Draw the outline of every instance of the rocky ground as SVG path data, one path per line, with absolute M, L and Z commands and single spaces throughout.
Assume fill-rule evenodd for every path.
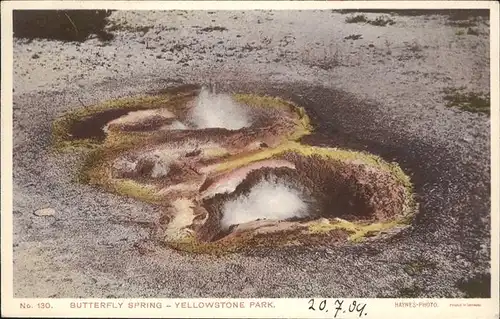
M 490 240 L 490 127 L 488 114 L 463 110 L 481 110 L 489 90 L 489 23 L 486 17 L 459 17 L 447 15 L 411 15 L 371 13 L 356 14 L 327 11 L 125 11 L 110 13 L 104 34 L 114 34 L 114 39 L 93 35 L 84 42 L 19 38 L 14 39 L 14 289 L 16 297 L 339 297 L 468 297 L 489 296 Z M 63 112 L 109 99 L 143 93 L 181 83 L 203 83 L 213 79 L 223 90 L 267 93 L 291 99 L 305 107 L 312 119 L 317 132 L 307 140 L 310 144 L 338 146 L 370 151 L 390 161 L 396 160 L 413 179 L 420 211 L 411 228 L 390 239 L 334 247 L 268 250 L 219 257 L 176 252 L 151 241 L 149 225 L 157 218 L 158 209 L 131 199 L 120 197 L 71 181 L 81 154 L 56 155 L 50 151 L 51 123 Z M 33 212 L 43 208 L 53 208 L 40 215 Z

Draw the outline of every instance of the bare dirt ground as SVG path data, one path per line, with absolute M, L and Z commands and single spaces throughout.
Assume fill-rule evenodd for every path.
M 112 12 L 106 28 L 116 37 L 106 42 L 94 35 L 85 42 L 16 38 L 14 44 L 14 297 L 237 297 L 468 297 L 489 296 L 490 274 L 490 124 L 488 115 L 446 106 L 444 89 L 457 88 L 476 94 L 489 93 L 489 21 L 482 16 L 460 23 L 443 14 L 414 16 L 364 13 L 365 20 L 374 21 L 382 15 L 394 21 L 383 26 L 365 22 L 347 23 L 345 19 L 356 15 L 327 11 L 135 11 Z M 337 146 L 369 151 L 397 163 L 413 178 L 421 211 L 410 228 L 390 239 L 347 244 L 337 247 L 265 250 L 219 257 L 184 253 L 168 249 L 150 240 L 148 224 L 157 218 L 158 208 L 72 182 L 72 177 L 81 154 L 56 155 L 50 151 L 51 123 L 63 112 L 109 99 L 128 96 L 182 83 L 204 83 L 212 78 L 226 91 L 239 90 L 279 95 L 293 100 L 305 107 L 312 119 L 317 132 L 308 139 L 311 144 Z M 51 207 L 56 211 L 53 216 L 35 216 L 35 210 Z

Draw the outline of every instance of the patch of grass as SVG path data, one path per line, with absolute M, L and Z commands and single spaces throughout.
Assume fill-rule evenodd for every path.
M 174 27 L 163 27 L 162 30 L 165 31 L 175 31 L 179 29 L 175 27 Z
M 223 31 L 227 31 L 228 29 L 224 27 L 218 26 L 212 26 L 208 27 L 202 28 L 198 31 L 203 32 L 209 32 L 218 31 L 222 32 Z
M 386 53 L 387 55 L 391 55 L 392 53 L 391 47 L 392 43 L 388 40 L 386 39 L 384 42 L 384 43 L 386 47 Z
M 464 111 L 476 113 L 482 113 L 488 115 L 490 114 L 490 97 L 489 93 L 465 92 L 465 88 L 450 88 L 443 90 L 444 95 L 445 94 L 444 98 L 447 107 L 456 107 Z
M 348 17 L 345 20 L 346 23 L 364 23 L 368 22 L 368 20 L 365 15 L 361 14 L 357 15 L 356 15 Z
M 376 26 L 383 26 L 396 24 L 394 20 L 387 16 L 380 16 L 375 19 L 376 20 L 371 20 L 367 19 L 365 15 L 361 14 L 356 15 L 352 16 L 346 18 L 345 21 L 347 23 L 367 23 Z
M 334 49 L 331 45 L 330 47 L 324 47 L 323 54 L 318 57 L 314 56 L 313 52 L 310 48 L 305 50 L 306 57 L 303 59 L 303 63 L 311 67 L 317 67 L 323 70 L 328 71 L 342 65 L 342 58 L 340 53 L 338 49 Z
M 455 36 L 456 35 L 460 36 L 465 34 L 465 31 L 463 30 L 459 30 L 455 32 Z
M 411 44 L 407 44 L 405 49 L 401 54 L 396 57 L 400 61 L 406 61 L 414 59 L 421 59 L 425 57 L 426 56 L 422 54 L 423 48 L 417 41 L 413 41 Z
M 366 21 L 370 24 L 376 26 L 381 26 L 383 27 L 389 25 L 394 25 L 395 23 L 395 21 L 389 17 L 385 16 L 380 16 L 375 19 L 376 20 L 372 20 Z
M 457 287 L 462 291 L 466 293 L 467 298 L 491 298 L 491 274 L 487 273 L 488 274 L 481 274 L 477 275 L 470 279 L 466 280 L 461 280 L 457 283 Z
M 354 34 L 344 37 L 344 39 L 349 40 L 357 40 L 362 38 L 362 35 L 360 34 Z

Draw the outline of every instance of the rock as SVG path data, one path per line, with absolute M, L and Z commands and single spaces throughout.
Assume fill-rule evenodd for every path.
M 56 211 L 52 208 L 43 208 L 45 209 L 40 209 L 35 211 L 34 214 L 35 215 L 40 217 L 51 216 L 55 215 Z
M 465 136 L 461 138 L 462 140 L 463 141 L 469 143 L 473 141 L 473 137 L 468 135 Z

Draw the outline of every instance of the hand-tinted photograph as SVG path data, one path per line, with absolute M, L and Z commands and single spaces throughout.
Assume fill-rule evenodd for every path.
M 426 10 L 341 10 L 13 10 L 13 281 L 15 298 L 310 298 L 491 298 L 490 97 L 490 11 L 470 9 Z

